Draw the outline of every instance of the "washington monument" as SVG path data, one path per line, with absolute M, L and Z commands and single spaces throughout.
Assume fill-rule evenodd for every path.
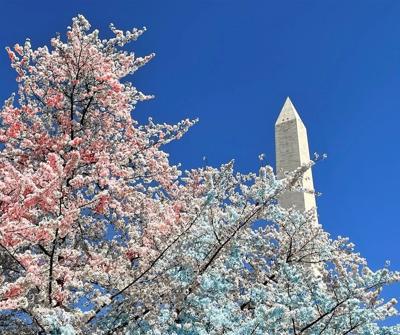
M 285 172 L 289 172 L 294 170 L 310 161 L 308 140 L 306 128 L 289 97 L 286 100 L 275 124 L 275 138 L 276 160 L 276 170 L 278 178 L 280 179 L 285 177 Z M 312 192 L 296 192 L 292 191 L 283 193 L 279 198 L 279 202 L 282 207 L 287 208 L 294 207 L 301 211 L 309 211 L 312 209 L 316 210 L 316 204 L 312 173 L 311 169 L 308 169 L 299 181 L 299 185 L 304 189 Z

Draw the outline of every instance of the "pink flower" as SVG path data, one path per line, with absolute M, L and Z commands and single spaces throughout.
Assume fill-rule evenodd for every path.
M 14 61 L 16 57 L 15 53 L 12 51 L 11 50 L 9 47 L 6 47 L 6 50 L 9 57 L 11 61 L 11 62 L 15 62 Z
M 20 296 L 23 291 L 22 287 L 18 284 L 14 284 L 6 291 L 4 295 L 6 299 L 12 299 L 17 297 Z
M 20 44 L 15 44 L 14 49 L 21 57 L 23 53 L 23 49 L 22 46 L 18 45 Z
M 59 224 L 59 233 L 60 237 L 62 237 L 66 236 L 71 229 L 71 227 L 76 218 L 76 216 L 72 213 L 68 213 L 62 218 Z
M 38 242 L 42 241 L 43 242 L 48 242 L 52 240 L 53 238 L 51 234 L 46 230 L 42 228 L 36 232 L 36 236 L 35 237 Z
M 80 155 L 78 151 L 72 151 L 70 154 L 69 159 L 65 166 L 64 171 L 66 175 L 68 175 L 76 168 L 78 164 L 80 159 Z
M 61 107 L 61 103 L 64 97 L 64 95 L 60 93 L 56 94 L 55 94 L 48 97 L 46 101 L 48 107 L 52 107 L 59 108 Z
M 83 143 L 84 140 L 82 138 L 78 137 L 75 138 L 71 141 L 69 143 L 71 146 L 76 147 L 80 145 L 82 143 Z
M 19 262 L 26 268 L 28 268 L 32 263 L 33 257 L 30 255 L 25 255 L 23 256 L 19 259 Z
M 54 299 L 56 300 L 59 305 L 62 305 L 67 296 L 67 293 L 65 291 L 57 290 L 54 295 Z
M 127 258 L 131 261 L 136 258 L 138 257 L 138 253 L 132 250 L 132 249 L 128 249 L 130 250 L 127 250 L 125 254 Z
M 8 128 L 6 133 L 9 137 L 14 138 L 18 137 L 19 134 L 22 126 L 20 122 L 15 122 Z
M 109 203 L 110 197 L 107 195 L 100 195 L 99 200 L 94 209 L 97 212 L 101 214 L 104 214 L 107 207 L 108 201 Z
M 48 156 L 48 160 L 49 164 L 54 171 L 57 171 L 58 169 L 58 156 L 56 154 L 52 153 L 51 152 Z
M 17 245 L 20 241 L 20 240 L 16 238 L 15 234 L 9 233 L 7 232 L 3 234 L 3 237 L 2 244 L 6 246 L 7 247 L 13 247 Z
M 104 168 L 100 170 L 99 175 L 101 177 L 105 177 L 109 175 L 109 170 L 106 168 Z
M 38 203 L 38 200 L 37 196 L 31 196 L 27 198 L 24 202 L 24 206 L 28 208 L 32 208 L 33 207 Z

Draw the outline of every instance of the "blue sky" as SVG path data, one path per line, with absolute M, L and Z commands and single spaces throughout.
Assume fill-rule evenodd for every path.
M 133 47 L 140 56 L 155 51 L 158 56 L 133 78 L 135 85 L 147 93 L 155 93 L 156 100 L 139 105 L 134 114 L 139 121 L 151 116 L 159 122 L 176 122 L 185 117 L 200 117 L 200 122 L 182 140 L 166 147 L 173 162 L 182 162 L 184 169 L 203 165 L 202 157 L 206 155 L 208 164 L 216 166 L 235 157 L 237 170 L 245 171 L 258 170 L 258 153 L 265 152 L 269 164 L 274 164 L 274 124 L 286 96 L 290 96 L 308 129 L 311 152 L 327 153 L 329 158 L 314 169 L 315 186 L 323 194 L 318 200 L 320 221 L 333 236 L 349 236 L 374 269 L 390 259 L 393 268 L 400 270 L 400 221 L 399 217 L 400 159 L 398 146 L 400 142 L 400 1 L 339 0 L 278 1 L 260 0 L 128 0 L 12 1 L 0 0 L 0 48 L 22 41 L 29 36 L 34 46 L 46 45 L 56 31 L 63 33 L 74 15 L 82 13 L 107 36 L 110 22 L 123 29 L 146 26 L 149 30 Z M 0 54 L 0 99 L 4 100 L 17 87 L 5 51 Z M 400 300 L 400 287 L 387 291 Z

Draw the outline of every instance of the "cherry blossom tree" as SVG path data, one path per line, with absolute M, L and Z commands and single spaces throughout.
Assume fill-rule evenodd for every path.
M 57 36 L 51 40 L 51 49 L 44 47 L 33 50 L 29 40 L 7 51 L 17 75 L 18 93 L 6 101 L 1 111 L 0 140 L 2 144 L 0 155 L 0 333 L 18 334 L 207 334 L 400 334 L 400 327 L 381 327 L 381 321 L 396 314 L 395 300 L 384 301 L 381 297 L 382 287 L 400 280 L 400 274 L 385 268 L 372 271 L 347 238 L 332 239 L 315 220 L 312 214 L 281 208 L 276 199 L 282 191 L 294 189 L 300 176 L 312 166 L 313 161 L 288 174 L 285 179 L 277 180 L 271 167 L 263 165 L 258 173 L 243 174 L 234 171 L 233 161 L 218 168 L 206 167 L 182 172 L 178 166 L 169 163 L 168 154 L 160 149 L 163 145 L 181 137 L 197 120 L 184 120 L 175 125 L 149 123 L 141 126 L 130 115 L 137 102 L 153 98 L 138 91 L 126 78 L 152 59 L 154 54 L 139 58 L 123 49 L 145 32 L 145 28 L 124 32 L 111 25 L 112 38 L 101 40 L 83 16 L 79 15 L 68 29 L 66 41 Z

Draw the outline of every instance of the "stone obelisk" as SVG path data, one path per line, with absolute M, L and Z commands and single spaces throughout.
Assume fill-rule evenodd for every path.
M 285 102 L 277 120 L 275 126 L 276 165 L 276 170 L 278 179 L 285 178 L 285 172 L 292 171 L 311 160 L 310 159 L 307 132 L 306 128 L 289 97 L 288 97 Z M 282 194 L 279 198 L 279 202 L 282 207 L 287 208 L 293 207 L 301 211 L 309 211 L 313 209 L 316 211 L 316 203 L 311 169 L 308 169 L 298 183 L 301 188 L 312 192 L 306 192 L 288 191 Z

